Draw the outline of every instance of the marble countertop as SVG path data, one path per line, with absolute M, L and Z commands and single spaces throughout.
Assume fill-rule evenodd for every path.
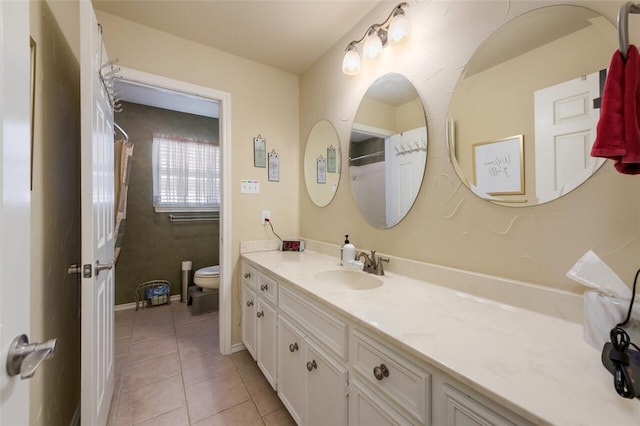
M 302 253 L 292 252 L 268 251 L 242 254 L 244 258 L 319 300 L 331 305 L 352 319 L 397 341 L 402 348 L 523 417 L 537 424 L 569 425 L 640 425 L 640 400 L 629 400 L 618 396 L 613 387 L 613 376 L 601 365 L 600 352 L 584 342 L 580 324 L 477 297 L 393 273 L 380 277 L 384 285 L 370 290 L 350 290 L 339 284 L 319 279 L 315 274 L 328 270 L 343 269 L 337 258 L 308 250 Z

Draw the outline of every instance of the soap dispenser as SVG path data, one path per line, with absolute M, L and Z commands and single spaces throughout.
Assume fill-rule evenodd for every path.
M 345 235 L 345 240 L 344 244 L 342 248 L 342 264 L 354 262 L 356 253 L 356 249 L 354 245 L 349 242 L 348 235 Z

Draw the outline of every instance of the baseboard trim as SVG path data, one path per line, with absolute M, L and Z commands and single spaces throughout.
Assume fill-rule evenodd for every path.
M 231 349 L 232 353 L 241 352 L 239 351 L 245 350 L 245 345 L 244 347 L 243 343 L 236 343 L 231 346 Z
M 130 303 L 115 305 L 113 310 L 118 311 L 134 309 L 136 308 L 136 304 L 137 303 L 133 302 Z M 172 303 L 176 302 L 180 303 L 180 301 L 181 295 L 171 295 L 170 299 Z

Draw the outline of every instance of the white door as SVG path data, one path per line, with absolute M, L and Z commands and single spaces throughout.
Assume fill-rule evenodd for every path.
M 542 89 L 534 92 L 535 142 L 536 197 L 540 203 L 546 202 L 574 189 L 593 173 L 605 160 L 590 157 L 591 147 L 595 139 L 595 130 L 600 110 L 593 107 L 593 101 L 600 96 L 600 73 L 596 72 L 585 76 Z
M 21 380 L 18 376 L 8 377 L 5 366 L 8 347 L 16 335 L 29 332 L 30 292 L 30 174 L 30 136 L 29 79 L 25 77 L 29 75 L 30 64 L 29 53 L 29 3 L 21 1 L 0 1 L 0 195 L 0 363 L 0 425 L 5 426 L 29 424 L 29 380 Z
M 81 336 L 81 419 L 83 425 L 102 425 L 106 423 L 114 387 L 113 327 L 114 289 L 114 205 L 113 110 L 100 75 L 100 69 L 108 60 L 101 38 L 101 34 L 92 5 L 88 0 L 82 0 L 80 4 L 81 74 L 81 203 L 82 225 L 82 261 L 83 275 L 81 291 L 82 295 Z
M 386 226 L 391 227 L 399 223 L 411 208 L 420 188 L 426 163 L 426 156 L 424 152 L 426 148 L 426 128 L 422 127 L 406 131 L 401 134 L 396 134 L 385 139 L 385 144 Z

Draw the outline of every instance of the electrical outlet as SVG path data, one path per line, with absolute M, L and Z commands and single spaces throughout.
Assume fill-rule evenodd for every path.
M 262 212 L 262 216 L 261 223 L 263 224 L 267 224 L 266 219 L 269 219 L 270 221 L 270 211 L 268 210 L 263 210 Z

